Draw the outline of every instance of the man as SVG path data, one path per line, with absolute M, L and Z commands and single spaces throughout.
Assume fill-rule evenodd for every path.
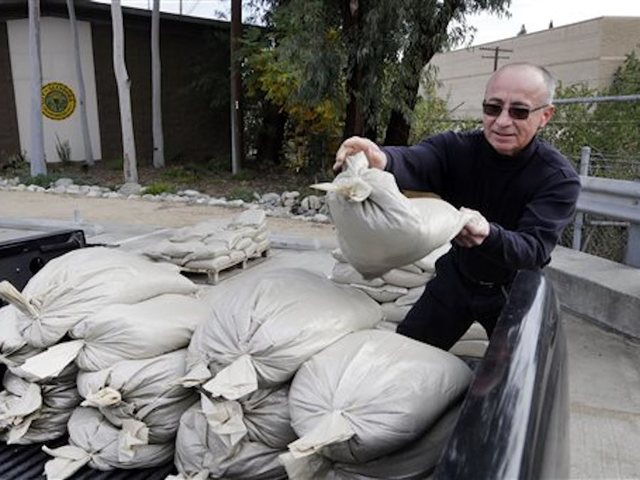
M 511 284 L 519 269 L 539 270 L 549 263 L 551 253 L 567 224 L 572 220 L 580 187 L 579 177 L 567 159 L 547 143 L 536 137 L 536 133 L 548 123 L 555 111 L 552 104 L 555 81 L 547 69 L 526 63 L 504 65 L 492 75 L 486 87 L 483 105 L 483 130 L 462 133 L 448 132 L 428 138 L 414 146 L 381 148 L 368 139 L 353 137 L 343 142 L 336 155 L 335 169 L 339 169 L 347 156 L 363 150 L 371 166 L 393 172 L 400 189 L 433 192 L 456 207 L 476 210 L 480 214 L 477 219 L 467 224 L 453 242 L 453 248 L 436 262 L 436 275 L 427 285 L 424 293 L 397 329 L 399 333 L 447 350 L 464 334 L 473 321 L 479 321 L 490 336 L 504 304 Z

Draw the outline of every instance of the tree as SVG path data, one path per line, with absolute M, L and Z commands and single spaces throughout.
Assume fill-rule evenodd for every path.
M 88 123 L 85 97 L 86 99 L 84 80 L 83 76 L 79 42 L 77 25 L 75 13 L 74 0 L 67 0 L 67 7 L 69 16 L 75 61 L 76 73 L 78 85 L 78 103 L 81 119 L 80 118 L 85 156 L 85 160 L 88 165 L 94 165 L 94 161 Z
M 398 61 L 399 65 L 398 73 L 394 83 L 395 101 L 386 130 L 385 144 L 402 145 L 407 144 L 411 127 L 411 114 L 416 103 L 422 72 L 433 56 L 440 51 L 461 44 L 473 31 L 466 23 L 467 15 L 483 11 L 500 15 L 506 14 L 511 0 L 433 0 L 427 1 L 405 0 L 399 3 L 403 6 L 400 15 L 403 20 L 401 24 L 405 28 L 402 38 L 403 42 L 400 47 L 402 54 Z
M 153 0 L 151 39 L 151 54 L 152 60 L 151 64 L 152 74 L 152 120 L 153 142 L 153 166 L 156 168 L 161 168 L 165 166 L 163 129 L 162 124 L 162 103 L 160 46 L 160 37 L 159 33 L 160 27 L 160 0 Z
M 130 91 L 130 79 L 127 72 L 125 60 L 123 22 L 120 0 L 112 0 L 111 6 L 113 37 L 113 61 L 118 91 L 122 134 L 123 152 L 123 166 L 125 183 L 138 183 L 138 178 L 135 144 L 131 106 Z
M 31 127 L 30 170 L 31 176 L 46 175 L 47 171 L 46 161 L 44 151 L 44 140 L 42 110 L 42 73 L 40 43 L 40 4 L 39 0 L 29 0 L 28 6 L 29 12 L 29 52 L 31 63 Z

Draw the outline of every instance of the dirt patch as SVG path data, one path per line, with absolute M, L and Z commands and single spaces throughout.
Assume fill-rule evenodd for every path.
M 94 224 L 137 225 L 149 225 L 163 227 L 178 227 L 192 225 L 208 219 L 229 219 L 241 213 L 242 209 L 225 207 L 198 205 L 188 205 L 165 202 L 154 202 L 140 199 L 136 200 L 98 198 L 18 191 L 0 191 L 0 217 L 19 219 L 41 219 L 65 221 L 79 221 Z M 269 229 L 274 232 L 324 240 L 334 239 L 335 233 L 333 225 L 309 222 L 293 219 L 268 217 Z

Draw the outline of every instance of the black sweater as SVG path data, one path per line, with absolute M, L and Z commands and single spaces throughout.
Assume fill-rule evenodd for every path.
M 507 157 L 496 152 L 486 140 L 481 130 L 463 133 L 446 132 L 427 139 L 411 147 L 383 147 L 388 160 L 386 169 L 393 173 L 401 189 L 433 192 L 457 208 L 466 207 L 479 211 L 490 223 L 490 234 L 481 245 L 473 248 L 454 247 L 450 254 L 454 256 L 462 274 L 475 281 L 505 283 L 511 281 L 518 269 L 538 270 L 550 262 L 550 255 L 566 225 L 572 220 L 580 188 L 579 176 L 568 160 L 549 144 L 537 138 L 515 157 Z

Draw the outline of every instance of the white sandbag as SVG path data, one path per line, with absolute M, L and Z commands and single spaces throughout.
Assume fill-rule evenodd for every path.
M 165 294 L 134 304 L 116 304 L 107 306 L 75 325 L 69 333 L 74 340 L 57 344 L 46 351 L 28 359 L 20 368 L 39 378 L 54 376 L 73 360 L 84 371 L 95 371 L 105 369 L 122 360 L 135 360 L 151 358 L 186 347 L 196 326 L 210 317 L 210 308 L 206 303 L 188 295 Z
M 425 285 L 416 287 L 410 289 L 403 295 L 395 299 L 395 304 L 400 307 L 413 306 L 420 298 L 424 292 L 425 288 Z
M 424 480 L 432 473 L 434 469 L 459 416 L 461 404 L 457 404 L 442 415 L 426 433 L 416 440 L 391 453 L 364 463 L 355 463 L 333 462 L 326 458 L 319 455 L 295 459 L 290 453 L 281 456 L 290 480 L 313 480 L 317 479 L 330 480 Z
M 140 444 L 128 449 L 119 445 L 120 430 L 107 421 L 99 411 L 93 408 L 77 407 L 68 421 L 69 445 L 53 449 L 42 447 L 45 452 L 54 457 L 45 464 L 45 472 L 48 480 L 63 480 L 70 477 L 82 467 L 88 464 L 91 468 L 107 471 L 117 468 L 128 469 L 154 467 L 168 462 L 173 458 L 174 446 L 172 442 L 160 444 Z
M 270 388 L 286 382 L 292 377 L 301 364 L 313 355 L 350 332 L 373 327 L 383 318 L 380 307 L 364 294 L 354 289 L 340 287 L 324 277 L 303 269 L 278 269 L 257 274 L 241 285 L 235 284 L 233 289 L 227 290 L 227 295 L 212 305 L 213 313 L 210 319 L 199 326 L 194 333 L 188 349 L 188 373 L 191 383 L 206 383 L 202 386 L 214 395 L 234 400 L 260 388 Z
M 0 363 L 4 364 L 10 367 L 20 365 L 28 358 L 42 351 L 43 349 L 30 346 L 22 336 L 20 332 L 17 308 L 11 305 L 6 305 L 0 309 Z
M 423 286 L 428 282 L 433 275 L 432 273 L 424 273 L 418 274 L 407 271 L 400 268 L 395 268 L 382 275 L 382 279 L 387 283 L 391 285 L 408 288 L 411 288 Z
M 367 285 L 351 284 L 350 286 L 355 289 L 362 291 L 377 302 L 382 303 L 394 301 L 403 296 L 407 295 L 408 289 L 387 284 L 379 287 L 372 287 Z
M 218 232 L 225 229 L 228 225 L 228 220 L 213 219 L 196 223 L 198 224 L 183 227 L 175 230 L 169 238 L 170 241 L 178 243 L 185 242 L 198 241 L 202 242 L 207 237 L 214 235 Z
M 180 475 L 178 478 L 191 479 L 199 475 L 203 478 L 233 480 L 274 480 L 287 478 L 284 468 L 279 462 L 278 457 L 284 451 L 269 447 L 258 442 L 245 440 L 229 449 L 216 433 L 211 429 L 199 405 L 195 404 L 181 418 L 175 445 L 175 464 Z
M 5 372 L 3 383 L 5 390 L 0 392 L 0 438 L 10 444 L 29 444 L 52 440 L 63 436 L 67 430 L 67 422 L 73 410 L 80 403 L 81 398 L 77 390 L 75 380 L 77 369 L 67 369 L 67 374 L 46 383 L 39 384 L 25 379 L 9 371 Z
M 132 420 L 142 423 L 147 430 L 148 443 L 162 443 L 172 441 L 176 434 L 181 415 L 200 398 L 194 390 L 182 387 L 176 380 L 185 374 L 186 349 L 182 349 L 150 359 L 123 361 L 119 362 L 108 368 L 95 372 L 80 372 L 77 379 L 78 391 L 84 399 L 82 406 L 97 408 L 114 426 L 121 427 L 126 420 Z
M 369 279 L 365 279 L 353 266 L 348 263 L 336 262 L 333 267 L 330 275 L 330 279 L 335 282 L 341 284 L 351 284 L 364 285 L 374 287 L 380 287 L 385 285 L 385 281 L 381 278 L 378 277 Z
M 394 302 L 386 302 L 381 304 L 381 308 L 383 312 L 386 321 L 398 324 L 403 321 L 406 316 L 411 309 L 411 305 L 402 306 Z
M 181 242 L 172 242 L 168 240 L 164 240 L 156 244 L 150 245 L 143 253 L 151 258 L 171 261 L 179 265 L 192 260 L 208 259 L 214 258 L 228 254 L 229 250 L 224 242 L 206 244 L 202 242 L 195 241 Z
M 409 199 L 401 193 L 392 174 L 375 168 L 369 168 L 365 155 L 361 152 L 346 159 L 346 168 L 329 184 L 312 185 L 328 192 L 326 197 L 342 253 L 355 268 L 366 278 L 377 277 L 394 268 L 409 264 L 423 258 L 455 237 L 466 223 L 472 218 L 472 214 L 458 210 L 450 204 L 440 199 L 432 198 Z
M 290 389 L 289 403 L 293 429 L 301 437 L 288 447 L 296 458 L 319 453 L 335 461 L 350 463 L 363 463 L 390 453 L 419 438 L 465 391 L 471 379 L 471 370 L 463 361 L 449 353 L 395 333 L 379 330 L 370 330 L 350 334 L 313 357 L 302 366 L 295 376 Z
M 426 272 L 435 273 L 435 262 L 443 255 L 448 252 L 451 248 L 451 243 L 446 243 L 433 251 L 429 254 L 423 258 L 413 263 Z
M 228 227 L 229 229 L 233 229 L 245 227 L 250 227 L 256 230 L 261 229 L 266 226 L 266 214 L 263 209 L 249 209 L 244 211 L 235 217 L 229 222 Z
M 5 281 L 0 282 L 0 297 L 14 305 L 18 310 L 18 321 L 21 334 L 30 345 L 38 347 L 47 347 L 56 343 L 77 323 L 108 305 L 116 303 L 131 304 L 166 293 L 190 294 L 198 290 L 194 283 L 179 274 L 178 267 L 168 264 L 156 264 L 143 256 L 103 247 L 92 247 L 72 251 L 50 261 L 30 279 L 21 293 Z
M 449 350 L 450 353 L 460 356 L 479 358 L 483 357 L 488 347 L 489 341 L 485 330 L 480 323 L 474 322 L 456 344 L 453 345 Z
M 259 389 L 237 400 L 212 399 L 203 394 L 200 403 L 201 409 L 205 416 L 211 429 L 226 446 L 229 450 L 242 441 L 258 442 L 272 448 L 283 450 L 297 437 L 290 424 L 288 400 L 289 386 L 285 385 L 271 389 Z

